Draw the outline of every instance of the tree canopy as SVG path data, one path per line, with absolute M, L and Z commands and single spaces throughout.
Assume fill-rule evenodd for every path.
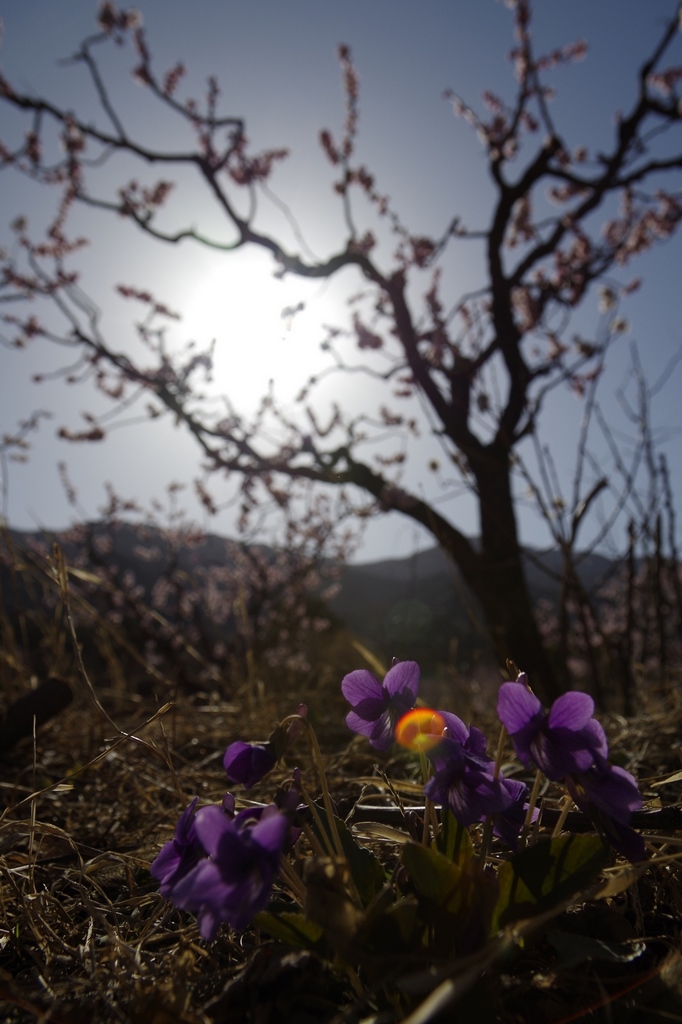
M 62 431 L 73 440 L 101 441 L 112 413 L 146 395 L 148 415 L 171 414 L 195 440 L 203 462 L 201 497 L 211 509 L 211 475 L 239 480 L 243 516 L 249 517 L 267 494 L 281 509 L 293 506 L 299 485 L 341 486 L 358 513 L 395 510 L 421 524 L 449 554 L 478 600 L 500 658 L 510 657 L 551 694 L 558 685 L 538 631 L 522 565 L 513 483 L 522 442 L 542 437 L 542 410 L 560 385 L 590 396 L 620 322 L 614 313 L 620 296 L 638 287 L 636 278 L 614 284 L 614 275 L 676 231 L 682 212 L 679 172 L 682 167 L 682 67 L 671 62 L 679 42 L 679 11 L 672 10 L 653 51 L 633 70 L 636 95 L 597 150 L 570 146 L 552 112 L 551 71 L 585 56 L 582 40 L 541 55 L 533 47 L 529 0 L 515 0 L 513 10 L 515 92 L 506 98 L 485 92 L 480 110 L 452 92 L 453 111 L 469 123 L 483 151 L 494 200 L 486 224 L 470 227 L 453 194 L 451 212 L 435 236 L 412 229 L 362 160 L 358 148 L 359 78 L 349 46 L 338 47 L 346 112 L 341 132 L 320 131 L 320 146 L 335 176 L 333 202 L 341 204 L 346 229 L 335 251 L 314 258 L 287 208 L 296 248 L 262 227 L 261 200 L 276 188 L 277 170 L 288 154 L 281 148 L 252 151 L 245 117 L 222 114 L 218 79 L 210 77 L 201 100 L 184 95 L 182 62 L 160 72 L 137 14 L 106 2 L 100 6 L 97 32 L 85 39 L 72 58 L 83 67 L 100 108 L 97 120 L 26 91 L 0 76 L 0 101 L 27 118 L 21 139 L 1 143 L 2 164 L 60 192 L 47 237 L 35 238 L 25 217 L 14 219 L 15 243 L 4 252 L 0 296 L 16 344 L 65 344 L 72 355 L 63 375 L 74 382 L 90 376 L 112 405 L 106 416 L 90 415 L 81 432 Z M 351 301 L 348 324 L 329 327 L 322 345 L 330 361 L 322 376 L 360 373 L 372 382 L 375 407 L 357 411 L 335 402 L 323 409 L 314 403 L 321 376 L 303 377 L 297 410 L 281 406 L 273 390 L 252 417 L 240 412 L 236 393 L 216 407 L 202 392 L 202 375 L 210 374 L 211 349 L 170 350 L 166 334 L 175 312 L 141 282 L 118 284 L 118 294 L 146 312 L 135 326 L 141 346 L 137 356 L 121 348 L 93 304 L 78 288 L 78 258 L 86 240 L 72 235 L 69 217 L 77 207 L 117 216 L 161 245 L 198 245 L 226 253 L 226 272 L 242 251 L 254 248 L 270 253 L 278 274 L 316 280 L 352 273 L 360 290 Z M 473 542 L 458 526 L 455 512 L 448 514 L 401 478 L 406 449 L 401 440 L 425 425 L 439 442 L 442 457 L 476 496 L 481 536 Z M 160 149 L 133 135 L 102 70 L 101 48 L 118 43 L 132 48 L 134 77 L 178 123 L 178 148 Z M 175 180 L 190 173 L 206 192 L 222 220 L 207 231 L 192 217 L 177 220 L 172 203 Z M 470 246 L 482 253 L 483 280 L 475 291 L 454 295 L 442 268 L 453 248 Z M 603 329 L 590 341 L 569 332 L 573 313 L 598 284 L 607 316 Z M 593 474 L 580 479 L 564 540 L 571 544 L 593 497 L 612 482 Z M 116 180 L 112 170 L 123 155 L 129 174 Z

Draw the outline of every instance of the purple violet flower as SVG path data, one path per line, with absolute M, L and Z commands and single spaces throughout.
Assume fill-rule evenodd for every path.
M 292 779 L 278 789 L 274 797 L 273 804 L 281 812 L 286 815 L 290 825 L 287 839 L 284 845 L 284 851 L 288 851 L 293 847 L 300 836 L 302 829 L 299 825 L 291 823 L 296 820 L 296 812 L 306 806 L 301 799 L 301 776 L 300 769 L 296 768 L 292 774 Z M 256 805 L 247 807 L 237 812 L 234 797 L 228 791 L 223 798 L 222 808 L 228 817 L 234 820 L 235 824 L 239 827 L 251 826 L 260 820 L 264 812 L 271 814 L 271 805 Z
M 164 845 L 150 867 L 150 872 L 159 882 L 159 889 L 164 898 L 169 898 L 176 883 L 193 869 L 199 860 L 206 855 L 197 836 L 195 826 L 195 814 L 198 800 L 196 796 L 190 805 L 182 814 L 178 820 L 173 838 Z
M 589 771 L 566 780 L 568 790 L 577 806 L 590 817 L 596 828 L 611 845 L 633 863 L 646 858 L 646 848 L 644 838 L 628 825 L 632 812 L 641 809 L 643 802 L 637 783 L 633 776 L 623 768 L 611 765 L 600 757 Z
M 435 768 L 434 774 L 425 785 L 424 792 L 434 803 L 449 807 L 457 821 L 466 828 L 490 815 L 500 814 L 509 808 L 515 796 L 506 789 L 501 778 L 493 776 L 493 761 L 485 755 L 476 754 L 466 748 L 459 740 L 445 735 L 440 744 L 427 753 Z M 474 743 L 479 744 L 482 735 L 477 729 Z
M 492 759 L 487 754 L 487 740 L 483 732 L 473 725 L 467 727 L 464 722 L 451 712 L 439 711 L 438 713 L 444 721 L 447 730 L 445 735 L 460 742 L 467 753 L 472 754 L 482 759 L 486 762 L 492 763 Z M 432 761 L 436 759 L 438 755 L 434 749 Z
M 633 862 L 644 859 L 647 852 L 643 838 L 628 825 L 632 812 L 641 808 L 642 800 L 636 781 L 630 773 L 608 762 L 608 744 L 603 728 L 593 717 L 594 703 L 588 695 L 575 691 L 564 694 L 556 700 L 547 714 L 543 711 L 541 703 L 527 686 L 525 674 L 521 674 L 516 682 L 503 682 L 498 695 L 498 716 L 511 736 L 517 755 L 525 766 L 533 761 L 551 781 L 563 780 L 576 805 L 592 820 L 597 830 L 615 849 Z
M 520 781 L 507 779 L 502 776 L 494 777 L 493 759 L 486 754 L 487 742 L 485 735 L 473 725 L 467 728 L 460 718 L 449 712 L 438 711 L 446 726 L 443 742 L 427 752 L 427 756 L 437 770 L 424 791 L 436 802 L 448 805 L 460 824 L 470 824 L 492 814 L 494 834 L 513 850 L 517 848 L 519 835 L 524 822 L 527 806 L 528 786 Z M 461 745 L 462 755 L 461 761 L 452 745 L 453 741 Z
M 281 854 L 289 834 L 289 819 L 272 804 L 261 811 L 257 818 L 240 814 L 231 819 L 217 806 L 203 807 L 195 816 L 194 825 L 197 836 L 208 856 L 202 859 L 173 886 L 170 897 L 176 907 L 196 914 L 202 938 L 211 942 L 223 921 L 236 930 L 243 930 L 266 904 L 279 867 Z
M 241 783 L 247 790 L 258 782 L 277 764 L 277 757 L 269 741 L 262 743 L 249 743 L 241 741 L 235 741 L 227 747 L 223 760 L 223 765 L 229 781 L 233 783 Z
M 438 711 L 437 715 L 443 720 L 445 727 L 443 734 L 443 740 L 455 741 L 460 744 L 467 755 L 472 755 L 473 762 L 487 769 L 493 763 L 493 759 L 486 753 L 487 747 L 487 740 L 484 734 L 474 726 L 467 727 L 459 717 L 448 711 Z M 427 753 L 429 760 L 437 767 L 445 764 L 449 760 L 452 747 L 447 744 L 443 747 L 439 744 L 431 748 Z
M 301 734 L 305 727 L 302 720 L 306 718 L 308 710 L 306 705 L 301 703 L 297 707 L 295 715 L 291 716 L 285 725 L 277 725 L 266 741 L 252 743 L 236 741 L 227 747 L 223 760 L 223 765 L 230 782 L 242 784 L 247 790 L 259 782 L 281 759 Z
M 514 682 L 504 682 L 500 688 L 498 698 L 498 716 L 510 735 L 518 757 L 526 767 L 532 760 L 550 780 L 556 781 L 587 770 L 593 765 L 596 757 L 607 758 L 608 746 L 603 727 L 593 718 L 594 702 L 587 694 L 576 691 L 566 693 L 556 699 L 549 712 L 545 713 L 539 700 L 528 687 L 525 672 Z
M 500 778 L 502 787 L 511 801 L 506 809 L 493 816 L 493 833 L 507 845 L 513 852 L 517 851 L 519 835 L 524 824 L 527 811 L 529 790 L 527 785 L 520 780 Z M 539 808 L 534 808 L 532 820 L 536 820 L 539 815 Z
M 405 661 L 394 664 L 388 672 L 382 685 L 369 670 L 356 670 L 346 675 L 341 684 L 342 693 L 353 707 L 346 717 L 346 723 L 351 730 L 369 738 L 370 745 L 381 751 L 388 750 L 393 741 L 395 724 L 398 719 L 414 707 L 420 683 L 420 670 L 417 662 Z

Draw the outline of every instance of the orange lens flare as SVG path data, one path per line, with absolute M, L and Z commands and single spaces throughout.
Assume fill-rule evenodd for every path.
M 446 725 L 442 716 L 436 711 L 426 708 L 415 708 L 402 716 L 396 724 L 395 733 L 395 740 L 405 747 L 416 752 L 429 750 L 441 742 Z

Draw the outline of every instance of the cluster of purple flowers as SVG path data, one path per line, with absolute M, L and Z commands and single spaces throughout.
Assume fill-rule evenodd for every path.
M 603 836 L 620 852 L 633 862 L 645 858 L 644 840 L 629 825 L 631 814 L 643 805 L 635 779 L 625 770 L 608 763 L 608 743 L 602 726 L 593 717 L 594 701 L 582 692 L 568 692 L 557 699 L 547 714 L 529 687 L 524 673 L 514 682 L 503 683 L 499 691 L 498 716 L 512 738 L 517 755 L 525 767 L 533 763 L 552 781 L 563 781 L 577 806 L 590 817 Z M 494 770 L 493 760 L 486 754 L 486 737 L 473 726 L 467 728 L 457 716 L 440 710 L 435 715 L 446 724 L 439 741 L 426 751 L 434 772 L 425 787 L 425 794 L 436 803 L 449 807 L 458 822 L 466 827 L 490 817 L 495 833 L 514 849 L 527 811 L 528 787 L 521 781 L 505 778 Z M 368 737 L 370 744 L 379 750 L 387 750 L 393 741 L 397 721 L 415 706 L 420 680 L 419 665 L 410 661 L 393 664 L 382 684 L 367 670 L 352 671 L 342 682 L 342 692 L 353 707 L 345 720 L 352 730 Z
M 227 922 L 234 930 L 243 930 L 266 904 L 279 868 L 282 853 L 290 838 L 290 817 L 274 804 L 235 812 L 234 796 L 227 793 L 221 807 L 214 805 L 196 809 L 196 798 L 179 819 L 173 839 L 166 843 L 150 867 L 151 874 L 158 879 L 160 892 L 178 908 L 196 914 L 201 937 L 209 941 L 214 938 L 222 922 Z
M 178 908 L 196 914 L 202 938 L 212 941 L 223 921 L 241 931 L 267 903 L 284 851 L 292 847 L 301 831 L 292 823 L 300 798 L 300 773 L 295 769 L 292 782 L 268 806 L 258 805 L 237 812 L 234 795 L 226 793 L 221 806 L 197 807 L 197 797 L 181 815 L 172 839 L 164 845 L 149 869 L 159 883 L 160 892 Z M 415 710 L 421 675 L 417 662 L 396 662 L 381 683 L 367 670 L 353 671 L 342 680 L 342 692 L 351 705 L 346 721 L 351 730 L 365 736 L 376 750 L 387 751 L 396 737 L 422 751 L 432 764 L 424 794 L 433 802 L 449 809 L 462 828 L 488 819 L 495 834 L 515 850 L 528 809 L 528 786 L 519 780 L 505 778 L 487 753 L 487 740 L 481 731 L 446 711 Z M 626 770 L 608 763 L 608 742 L 602 727 L 593 716 L 594 704 L 590 696 L 576 691 L 559 696 L 547 713 L 529 687 L 524 673 L 515 681 L 500 685 L 497 712 L 524 767 L 534 765 L 551 780 L 563 782 L 577 806 L 589 816 L 603 837 L 632 862 L 646 857 L 644 841 L 629 825 L 631 814 L 643 805 L 635 779 Z M 260 781 L 275 765 L 305 725 L 307 709 L 302 705 L 262 743 L 234 742 L 226 750 L 223 761 L 228 780 L 248 788 Z
M 405 661 L 394 664 L 387 674 L 382 685 L 368 670 L 356 670 L 346 675 L 342 681 L 341 688 L 343 695 L 352 707 L 346 718 L 346 723 L 352 731 L 368 737 L 370 743 L 376 750 L 387 751 L 393 743 L 396 721 L 415 706 L 420 682 L 420 668 L 416 662 Z
M 151 874 L 158 879 L 160 892 L 178 908 L 196 914 L 202 939 L 213 940 L 222 922 L 242 931 L 266 904 L 279 869 L 282 853 L 296 841 L 301 830 L 291 824 L 300 797 L 300 772 L 295 769 L 292 783 L 271 805 L 251 807 L 237 812 L 234 795 L 226 793 L 221 806 L 213 805 L 197 809 L 196 797 L 178 820 L 173 838 L 165 844 L 150 867 Z M 249 788 L 263 778 L 275 765 L 292 739 L 292 723 L 287 730 L 278 726 L 268 740 L 261 743 L 234 742 L 226 749 L 223 764 L 229 780 Z M 297 712 L 302 718 L 307 710 L 301 705 Z
M 517 755 L 524 765 L 534 764 L 551 780 L 563 782 L 577 806 L 591 818 L 597 828 L 612 846 L 633 862 L 644 859 L 646 852 L 644 839 L 629 826 L 632 812 L 641 808 L 642 800 L 635 778 L 624 769 L 609 763 L 607 738 L 602 727 L 593 717 L 594 703 L 588 695 L 580 692 L 569 692 L 556 699 L 548 713 L 544 711 L 541 703 L 528 686 L 526 674 L 522 673 L 515 682 L 506 682 L 500 688 L 498 699 L 498 716 L 510 735 Z
M 437 715 L 445 727 L 440 740 L 426 751 L 434 772 L 425 787 L 425 793 L 435 803 L 449 807 L 457 821 L 465 827 L 491 817 L 495 833 L 514 850 L 524 820 L 528 790 L 525 783 L 503 777 L 501 773 L 496 773 L 493 759 L 486 752 L 487 742 L 483 733 L 474 726 L 467 727 L 455 714 L 438 710 Z M 394 663 L 381 685 L 369 670 L 356 670 L 342 680 L 342 692 L 353 707 L 345 719 L 352 730 L 368 737 L 370 744 L 379 750 L 387 750 L 394 741 L 396 722 L 415 706 L 420 682 L 420 667 L 412 661 Z

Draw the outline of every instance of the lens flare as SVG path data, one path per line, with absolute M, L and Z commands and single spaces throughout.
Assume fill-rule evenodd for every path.
M 436 710 L 425 708 L 415 708 L 402 716 L 396 724 L 395 737 L 397 742 L 410 750 L 418 752 L 424 752 L 432 748 L 441 742 L 446 725 L 443 717 Z

